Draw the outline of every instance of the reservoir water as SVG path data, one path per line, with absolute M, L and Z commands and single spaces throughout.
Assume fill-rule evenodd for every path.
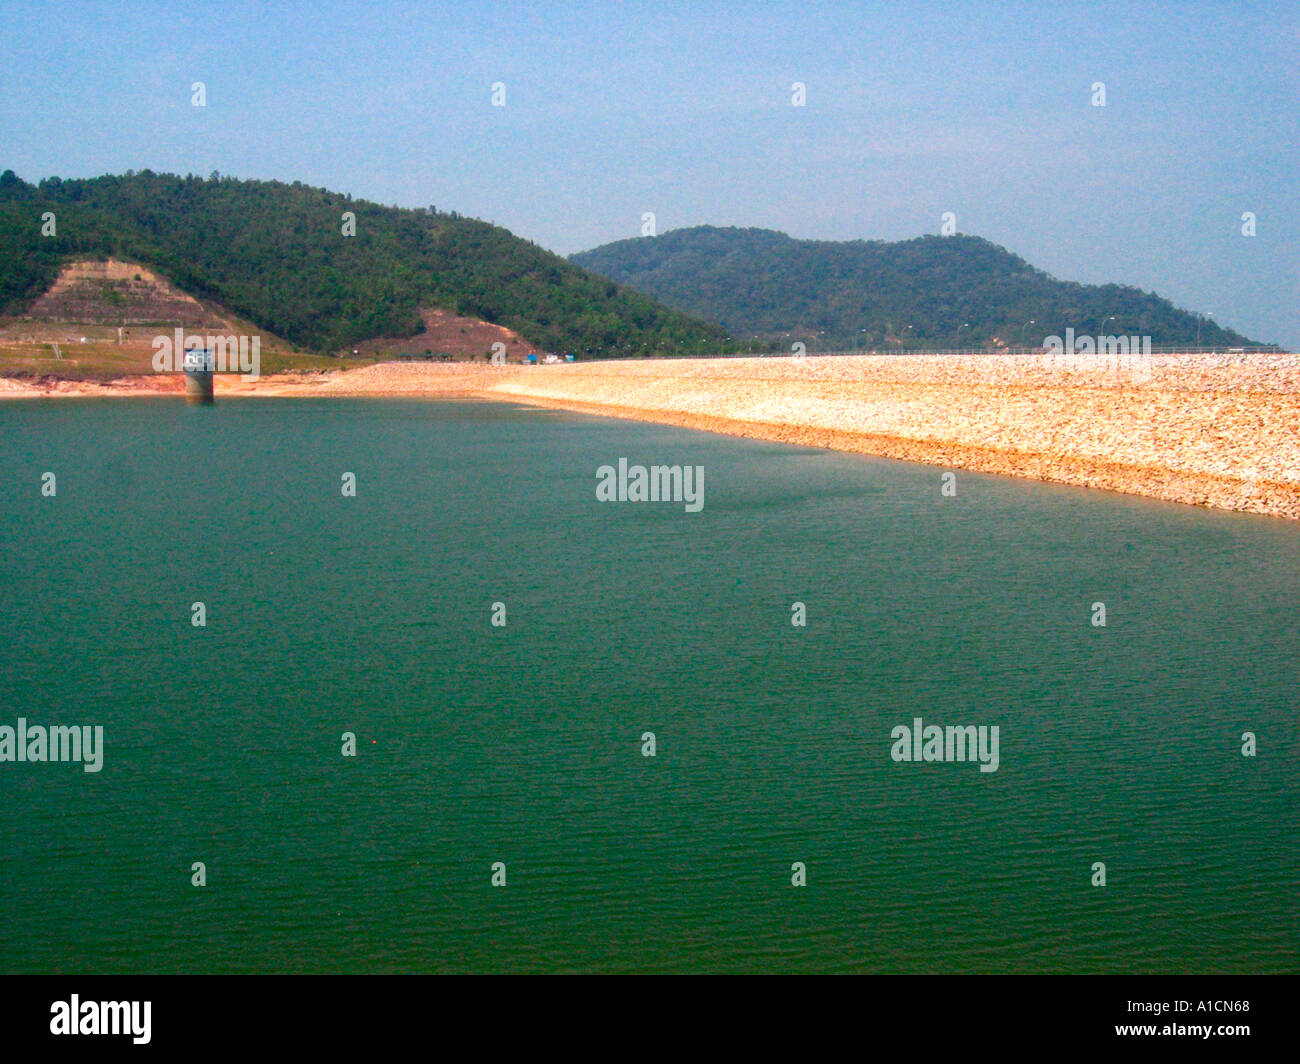
M 210 409 L 146 400 L 8 402 L 0 406 L 1 725 L 102 725 L 103 765 L 0 761 L 0 969 L 6 972 L 777 971 L 956 972 L 1294 972 L 1299 968 L 1300 528 L 1295 523 L 962 472 L 945 498 L 937 468 L 501 404 L 341 400 L 222 400 Z M 635 463 L 703 467 L 703 505 L 597 500 L 598 466 Z M 895 727 L 998 726 L 999 763 L 894 760 Z

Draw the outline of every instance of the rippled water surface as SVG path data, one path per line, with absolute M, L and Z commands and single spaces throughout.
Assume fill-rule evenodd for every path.
M 956 498 L 941 498 L 937 468 L 740 440 L 674 428 L 495 405 L 301 399 L 228 401 L 200 410 L 169 400 L 10 402 L 0 407 L 2 724 L 102 724 L 104 769 L 0 762 L 0 969 L 43 972 L 428 971 L 1294 971 L 1299 967 L 1300 531 L 1293 523 L 959 472 Z M 704 506 L 597 502 L 596 466 L 629 462 L 704 466 Z M 890 730 L 919 716 L 927 723 L 999 726 L 1000 765 L 893 762 Z M 356 733 L 357 757 L 341 757 L 342 733 Z M 1244 731 L 1258 735 L 1258 756 L 1241 756 Z M 194 601 L 206 604 L 207 628 L 190 625 Z M 807 628 L 791 625 L 792 603 L 806 603 Z M 207 864 L 207 887 L 190 885 L 195 861 Z M 340 494 L 343 472 L 357 475 L 356 498 Z M 53 499 L 39 494 L 44 471 L 58 477 Z M 489 624 L 493 602 L 505 603 L 507 626 Z M 1107 626 L 1091 625 L 1092 603 L 1105 602 Z M 493 862 L 506 864 L 506 887 L 491 886 Z M 645 731 L 656 734 L 657 757 L 641 756 Z M 807 887 L 791 886 L 793 863 L 806 865 Z M 1107 886 L 1091 885 L 1093 863 L 1105 862 Z

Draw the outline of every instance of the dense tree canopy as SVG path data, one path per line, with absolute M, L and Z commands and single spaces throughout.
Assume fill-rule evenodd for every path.
M 809 350 L 914 347 L 1040 346 L 1045 337 L 1073 328 L 1077 335 L 1128 334 L 1151 337 L 1153 345 L 1195 343 L 1199 318 L 1152 293 L 1114 284 L 1097 286 L 1059 281 L 991 242 L 971 236 L 929 236 L 901 242 L 798 240 L 772 230 L 704 227 L 674 230 L 656 237 L 623 240 L 572 256 L 573 263 L 636 289 L 679 310 L 719 324 L 733 335 L 809 341 Z M 1242 345 L 1251 341 L 1202 318 L 1199 335 L 1203 344 Z
M 0 177 L 0 313 L 19 314 L 50 285 L 64 261 L 88 257 L 117 257 L 148 265 L 197 298 L 214 300 L 238 315 L 305 348 L 331 352 L 377 336 L 406 336 L 421 330 L 419 307 L 437 307 L 504 325 L 542 349 L 588 356 L 671 354 L 718 350 L 724 331 L 664 307 L 644 295 L 596 277 L 498 226 L 433 210 L 386 207 L 306 185 L 144 172 L 83 180 L 48 179 L 32 186 L 6 170 Z M 42 236 L 42 214 L 55 214 L 56 235 Z M 344 211 L 355 214 L 355 236 L 343 236 Z

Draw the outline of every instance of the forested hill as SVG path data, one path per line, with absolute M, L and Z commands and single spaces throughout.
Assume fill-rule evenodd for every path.
M 1088 285 L 1059 281 L 991 242 L 972 236 L 928 236 L 900 242 L 799 240 L 771 230 L 703 226 L 615 242 L 570 257 L 574 263 L 643 292 L 679 310 L 719 324 L 732 335 L 808 341 L 810 350 L 915 347 L 1040 346 L 1045 337 L 1073 328 L 1077 335 L 1151 335 L 1153 345 L 1196 343 L 1199 318 L 1152 293 L 1121 285 Z M 1238 346 L 1251 343 L 1245 336 L 1219 327 L 1209 318 L 1200 321 L 1200 343 Z
M 7 170 L 0 177 L 0 314 L 21 314 L 55 279 L 62 264 L 72 259 L 119 258 L 152 267 L 195 298 L 212 300 L 259 326 L 305 348 L 328 353 L 376 336 L 411 336 L 422 328 L 418 307 L 440 308 L 508 327 L 542 349 L 589 356 L 717 351 L 724 331 L 664 307 L 645 296 L 589 274 L 564 259 L 494 225 L 435 210 L 387 207 L 303 184 L 157 174 L 147 171 L 83 180 L 48 179 L 31 186 Z M 355 236 L 343 236 L 345 211 L 355 215 Z M 55 235 L 42 235 L 42 216 L 53 212 Z

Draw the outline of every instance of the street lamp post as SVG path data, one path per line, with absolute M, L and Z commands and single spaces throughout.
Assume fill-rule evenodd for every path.
M 1031 319 L 1025 323 L 1022 327 L 1022 343 L 1025 342 L 1025 331 L 1028 327 L 1030 325 L 1036 324 L 1036 319 Z
M 1213 318 L 1213 312 L 1208 312 L 1204 315 L 1197 315 L 1197 343 L 1196 345 L 1199 352 L 1200 344 L 1201 323 L 1204 318 L 1208 317 Z

